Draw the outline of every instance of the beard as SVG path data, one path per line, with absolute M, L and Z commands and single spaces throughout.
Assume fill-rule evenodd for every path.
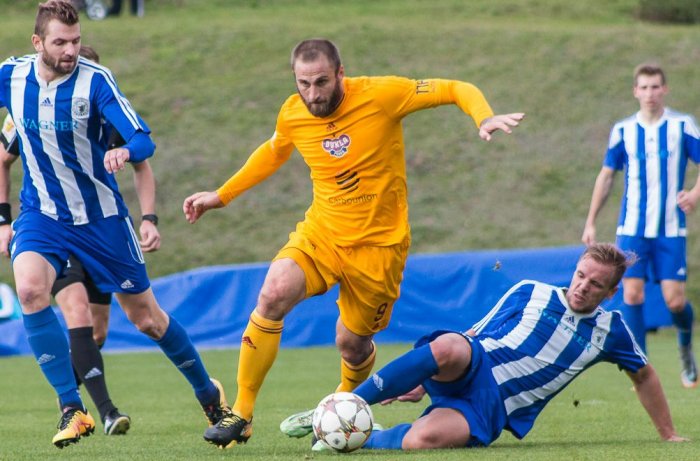
M 77 64 L 77 57 L 70 59 L 63 59 L 63 60 L 59 58 L 55 59 L 45 53 L 41 53 L 41 57 L 43 64 L 47 66 L 52 71 L 56 74 L 61 75 L 66 75 L 72 72 L 75 68 Z
M 342 82 L 338 80 L 332 93 L 328 99 L 324 100 L 308 101 L 300 94 L 307 108 L 312 115 L 316 117 L 323 118 L 332 114 L 341 102 L 343 95 Z

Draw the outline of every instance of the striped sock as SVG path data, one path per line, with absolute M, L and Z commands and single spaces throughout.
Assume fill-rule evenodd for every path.
M 336 392 L 350 392 L 367 379 L 370 374 L 375 362 L 376 356 L 376 346 L 373 341 L 372 344 L 373 349 L 370 356 L 361 363 L 357 365 L 353 365 L 341 359 L 341 382 L 337 387 Z
M 233 406 L 233 411 L 237 414 L 250 421 L 253 415 L 253 411 L 256 399 L 265 377 L 275 360 L 279 349 L 283 327 L 283 320 L 276 321 L 263 318 L 254 310 L 250 316 L 248 324 L 243 334 L 241 347 L 239 355 L 239 364 L 237 377 L 238 389 L 236 400 Z

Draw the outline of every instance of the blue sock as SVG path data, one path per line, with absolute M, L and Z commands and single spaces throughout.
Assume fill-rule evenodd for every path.
M 688 302 L 681 312 L 671 312 L 671 318 L 678 331 L 678 341 L 680 346 L 687 346 L 691 344 L 692 338 L 692 331 L 694 315 L 691 304 Z
M 47 308 L 32 314 L 23 314 L 23 321 L 29 344 L 40 367 L 47 380 L 57 393 L 62 407 L 69 406 L 84 409 L 77 387 L 72 368 L 68 343 L 65 335 L 52 308 L 48 305 Z
M 402 449 L 402 440 L 411 427 L 411 424 L 400 424 L 389 429 L 378 431 L 372 431 L 367 441 L 363 447 L 365 449 Z
M 170 317 L 168 328 L 162 338 L 156 341 L 156 342 L 165 354 L 176 366 L 180 372 L 184 375 L 193 388 L 196 396 L 202 405 L 206 405 L 218 398 L 218 391 L 211 381 L 199 355 L 185 330 L 174 318 Z
M 361 397 L 371 405 L 391 397 L 396 397 L 412 390 L 425 380 L 438 373 L 438 366 L 428 343 L 402 355 L 385 366 L 356 388 L 353 392 Z
M 626 323 L 633 334 L 634 338 L 646 355 L 646 331 L 643 310 L 643 304 L 632 305 L 624 303 L 620 310 Z

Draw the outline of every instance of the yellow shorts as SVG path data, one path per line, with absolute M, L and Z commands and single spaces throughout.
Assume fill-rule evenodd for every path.
M 306 277 L 306 293 L 307 297 L 323 294 L 336 284 L 341 285 L 337 303 L 343 325 L 356 335 L 369 336 L 386 328 L 390 319 L 394 303 L 398 299 L 410 242 L 409 235 L 402 243 L 390 246 L 374 246 L 338 247 L 320 233 L 308 232 L 303 222 L 297 225 L 296 231 L 292 232 L 286 245 L 279 251 L 274 260 L 291 258 L 302 268 Z

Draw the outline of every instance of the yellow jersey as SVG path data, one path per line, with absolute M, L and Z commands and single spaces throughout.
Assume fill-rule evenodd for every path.
M 344 96 L 339 106 L 331 115 L 321 118 L 312 115 L 298 94 L 289 97 L 280 110 L 274 135 L 254 152 L 243 167 L 216 191 L 224 204 L 273 174 L 291 155 L 295 147 L 308 165 L 313 186 L 313 201 L 305 216 L 305 225 L 314 231 L 323 232 L 339 246 L 377 245 L 384 246 L 401 243 L 409 234 L 406 173 L 402 119 L 412 112 L 445 104 L 455 104 L 472 117 L 478 127 L 484 119 L 492 116 L 493 112 L 480 90 L 473 85 L 465 82 L 438 79 L 416 80 L 400 77 L 343 77 Z

